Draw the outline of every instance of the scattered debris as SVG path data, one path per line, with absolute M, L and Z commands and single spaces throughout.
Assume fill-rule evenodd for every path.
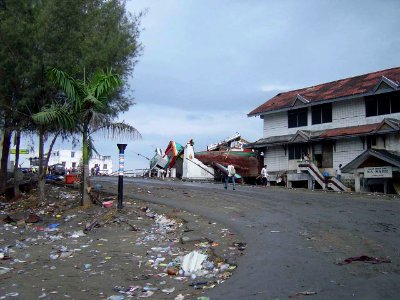
M 30 213 L 28 217 L 25 221 L 25 223 L 36 223 L 40 221 L 42 219 L 39 216 L 33 213 Z
M 113 202 L 115 201 L 111 200 L 109 201 L 103 201 L 102 203 L 103 207 L 108 208 L 114 207 L 113 206 Z
M 147 298 L 196 299 L 206 289 L 212 288 L 228 279 L 237 266 L 226 262 L 235 260 L 246 247 L 245 243 L 232 243 L 236 235 L 215 223 L 190 213 L 153 204 L 145 206 L 143 201 L 128 200 L 123 211 L 103 207 L 106 199 L 99 193 L 99 204 L 91 207 L 80 207 L 80 197 L 72 197 L 76 190 L 65 191 L 56 186 L 51 186 L 46 202 L 40 203 L 32 196 L 27 197 L 29 203 L 24 202 L 24 198 L 9 205 L 2 205 L 0 229 L 0 260 L 3 265 L 0 269 L 5 288 L 1 294 L 10 297 L 47 299 L 55 296 L 76 299 L 91 297 L 98 294 L 100 298 L 114 300 L 133 298 L 137 299 Z M 76 288 L 76 284 L 100 277 L 110 276 L 116 272 L 126 275 L 127 280 L 121 282 L 124 286 L 100 286 L 95 293 L 89 289 Z M 25 287 L 13 296 L 16 291 L 11 287 L 29 279 L 33 287 Z M 62 293 L 62 289 L 69 290 L 68 294 Z M 113 197 L 107 201 L 113 202 Z
M 366 255 L 363 255 L 355 257 L 350 257 L 346 259 L 341 262 L 337 263 L 337 265 L 344 265 L 349 264 L 353 262 L 358 261 L 372 264 L 391 263 L 391 260 L 388 258 L 383 258 L 371 257 Z
M 296 298 L 302 296 L 308 296 L 315 295 L 318 293 L 314 291 L 301 291 L 303 292 L 298 292 L 294 295 L 290 295 L 289 298 Z
M 5 274 L 11 271 L 13 269 L 5 267 L 0 267 L 0 275 L 1 275 Z
M 247 244 L 242 242 L 237 242 L 233 243 L 233 246 L 238 247 L 236 248 L 240 251 L 244 251 L 246 247 Z
M 183 258 L 182 267 L 183 272 L 184 270 L 184 274 L 188 274 L 189 275 L 196 272 L 202 268 L 202 264 L 203 262 L 207 257 L 207 255 L 202 254 L 196 251 L 193 251 L 189 253 Z

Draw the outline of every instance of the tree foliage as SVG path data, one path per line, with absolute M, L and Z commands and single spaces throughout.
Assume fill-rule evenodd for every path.
M 75 79 L 64 71 L 53 68 L 49 70 L 49 77 L 56 88 L 60 89 L 67 97 L 70 114 L 66 116 L 57 112 L 64 107 L 43 110 L 41 113 L 35 115 L 34 119 L 37 123 L 45 125 L 52 123 L 59 124 L 60 127 L 68 130 L 71 124 L 76 124 L 72 126 L 80 131 L 82 138 L 83 171 L 82 182 L 82 205 L 86 205 L 90 204 L 88 196 L 86 192 L 88 184 L 87 180 L 89 173 L 89 158 L 94 147 L 90 135 L 100 130 L 108 133 L 112 136 L 122 134 L 134 137 L 140 136 L 138 131 L 130 125 L 123 123 L 113 123 L 112 118 L 108 115 L 111 96 L 123 83 L 118 74 L 116 74 L 109 70 L 105 72 L 101 71 L 97 71 L 88 79 L 84 78 L 84 80 Z
M 41 112 L 45 106 L 52 112 L 57 113 L 51 105 L 55 100 L 62 102 L 57 90 L 48 80 L 47 71 L 49 67 L 54 67 L 65 72 L 73 78 L 93 77 L 94 73 L 83 74 L 83 70 L 94 71 L 105 66 L 110 67 L 123 78 L 127 78 L 132 72 L 142 47 L 138 41 L 141 14 L 131 15 L 127 13 L 124 1 L 112 0 L 5 0 L 5 9 L 0 11 L 0 124 L 5 136 L 17 128 L 23 127 L 23 131 L 37 132 L 45 135 L 58 130 L 47 125 L 44 129 L 27 116 Z M 111 119 L 129 108 L 133 103 L 131 98 L 126 98 L 124 89 L 119 89 L 110 99 L 107 109 L 101 112 Z M 2 161 L 8 155 L 7 150 L 3 146 L 1 173 L 5 173 L 6 163 Z M 0 177 L 0 184 L 5 180 Z M 66 94 L 67 98 L 74 96 Z

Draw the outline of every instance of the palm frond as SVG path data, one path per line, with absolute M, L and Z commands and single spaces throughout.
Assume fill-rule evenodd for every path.
M 112 123 L 110 116 L 107 114 L 92 110 L 91 113 L 90 117 L 91 116 L 89 124 L 90 132 L 90 134 L 97 131 L 98 129 L 104 126 L 104 124 Z
M 49 106 L 45 107 L 39 112 L 33 115 L 32 116 L 33 121 L 38 124 L 43 125 L 54 125 L 65 130 L 71 130 L 75 128 L 75 121 L 76 123 L 75 115 L 71 114 L 68 106 L 64 104 L 65 105 L 58 105 L 54 103 Z
M 119 137 L 123 137 L 127 139 L 139 139 L 142 137 L 138 130 L 131 125 L 127 124 L 123 122 L 119 122 L 115 123 L 111 122 L 106 122 L 96 128 L 95 132 L 101 131 L 100 132 L 104 133 L 105 137 L 108 138 L 112 138 L 114 139 Z
M 80 81 L 73 78 L 67 73 L 56 68 L 50 68 L 47 72 L 49 78 L 54 85 L 58 88 L 62 90 L 67 97 L 69 99 L 73 102 L 76 110 L 78 110 L 82 92 L 83 85 Z
M 90 86 L 92 91 L 96 98 L 100 98 L 108 95 L 116 90 L 123 85 L 123 81 L 121 80 L 119 75 L 117 74 L 112 73 L 112 70 L 107 70 L 106 72 L 102 71 L 100 71 L 96 72 L 91 80 Z

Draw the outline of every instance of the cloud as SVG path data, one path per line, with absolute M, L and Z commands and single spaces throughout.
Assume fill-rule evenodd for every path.
M 153 0 L 127 0 L 127 9 L 131 12 L 138 12 L 149 8 L 148 12 L 142 19 L 143 31 L 140 36 L 144 51 L 129 82 L 137 104 L 119 118 L 137 128 L 144 137 L 140 140 L 127 140 L 123 138 L 113 141 L 105 140 L 102 136 L 96 137 L 96 145 L 102 155 L 112 155 L 115 169 L 118 165 L 116 142 L 128 142 L 126 163 L 130 169 L 148 167 L 148 161 L 137 153 L 151 158 L 156 147 L 165 149 L 170 139 L 185 144 L 191 138 L 195 139 L 195 150 L 204 150 L 208 144 L 214 143 L 238 132 L 251 142 L 263 135 L 262 120 L 255 118 L 247 118 L 246 114 L 278 93 L 375 71 L 399 65 L 400 38 L 397 33 L 400 23 L 397 13 L 400 8 L 400 1 L 381 1 L 378 6 L 373 0 L 336 1 L 257 1 L 205 0 L 201 1 Z
M 264 92 L 284 91 L 289 91 L 295 89 L 291 86 L 287 85 L 271 84 L 268 84 L 270 85 L 265 85 L 261 86 L 261 90 Z
M 250 126 L 246 128 L 248 123 L 254 123 L 246 118 L 246 111 L 238 111 L 231 108 L 223 110 L 210 110 L 206 113 L 195 109 L 191 110 L 175 107 L 171 107 L 154 104 L 141 104 L 139 103 L 130 111 L 121 116 L 121 120 L 124 120 L 137 128 L 144 138 L 148 136 L 159 135 L 168 136 L 172 138 L 175 136 L 191 136 L 191 138 L 196 138 L 196 136 L 220 136 L 229 135 L 238 131 L 240 132 L 240 127 L 244 127 L 246 132 L 252 132 L 251 136 L 260 134 L 259 128 L 252 129 Z

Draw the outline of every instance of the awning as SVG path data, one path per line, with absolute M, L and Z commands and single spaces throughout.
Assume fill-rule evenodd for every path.
M 383 149 L 374 149 L 370 148 L 372 149 L 368 149 L 358 156 L 345 166 L 341 169 L 343 173 L 351 173 L 358 168 L 364 164 L 369 158 L 373 157 L 378 159 L 386 163 L 391 166 L 400 167 L 400 152 L 395 151 L 391 151 Z

